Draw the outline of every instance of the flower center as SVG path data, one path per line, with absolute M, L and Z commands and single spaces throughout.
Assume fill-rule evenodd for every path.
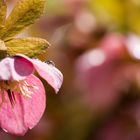
M 26 97 L 31 98 L 31 94 L 33 94 L 33 88 L 37 88 L 36 86 L 30 85 L 24 80 L 20 81 L 0 81 L 0 88 L 2 96 L 2 102 L 0 103 L 0 107 L 5 100 L 5 95 L 4 97 L 5 92 L 7 94 L 12 106 L 14 106 L 16 102 L 16 98 L 15 97 L 14 92 L 21 94 Z

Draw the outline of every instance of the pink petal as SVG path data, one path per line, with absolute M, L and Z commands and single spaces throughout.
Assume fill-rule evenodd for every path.
M 34 67 L 33 69 L 33 64 L 27 59 L 23 57 L 17 56 L 15 56 L 14 59 L 14 68 L 17 74 L 21 76 L 25 77 L 33 73 Z
M 15 56 L 17 57 L 7 57 L 3 59 L 0 63 L 0 80 L 22 80 L 26 78 L 26 76 L 30 75 L 33 71 L 34 70 L 33 65 L 31 62 L 24 58 L 19 56 Z
M 28 77 L 26 81 L 30 85 L 36 86 L 32 89 L 33 95 L 32 93 L 32 98 L 22 98 L 24 109 L 24 121 L 26 126 L 31 129 L 38 123 L 42 116 L 44 112 L 46 104 L 46 97 L 44 87 L 40 80 L 36 77 L 32 75 Z
M 48 84 L 49 84 L 54 88 L 56 93 L 58 92 L 62 84 L 63 80 L 63 76 L 62 74 L 57 68 L 50 64 L 45 63 L 35 59 L 32 60 L 32 61 L 36 70 L 40 76 L 48 82 Z
M 31 62 L 34 66 L 34 67 L 40 76 L 48 82 L 49 85 L 53 87 L 56 93 L 58 92 L 62 84 L 63 80 L 63 76 L 62 74 L 57 68 L 50 64 L 48 64 L 36 59 L 31 59 L 25 56 L 26 55 L 19 54 L 15 56 L 20 57 L 24 58 L 22 59 L 26 59 L 26 60 Z
M 25 126 L 24 122 L 23 111 L 23 107 L 21 99 L 21 94 L 17 93 L 14 93 L 16 100 L 16 104 L 13 109 L 12 107 L 6 92 L 4 92 L 6 101 L 4 102 L 3 103 L 0 109 L 0 125 L 3 130 L 9 133 L 20 135 L 24 135 L 25 133 L 28 129 L 29 128 Z
M 31 86 L 35 86 L 39 88 L 34 88 L 32 89 L 33 93 L 31 98 L 26 97 L 24 96 L 20 93 L 14 92 L 14 93 L 16 100 L 16 104 L 12 107 L 10 102 L 6 93 L 5 94 L 5 98 L 6 100 L 2 105 L 0 109 L 0 124 L 2 129 L 7 132 L 18 135 L 24 135 L 28 129 L 29 127 L 30 129 L 32 128 L 37 124 L 41 117 L 45 109 L 45 104 L 46 100 L 45 95 L 45 91 L 43 86 L 40 80 L 36 77 L 32 75 L 30 76 L 28 76 L 26 82 L 30 84 Z

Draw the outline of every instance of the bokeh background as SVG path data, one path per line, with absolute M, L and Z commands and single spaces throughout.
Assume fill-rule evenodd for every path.
M 56 95 L 52 89 L 44 82 L 46 89 L 47 103 L 46 111 L 37 126 L 31 130 L 23 137 L 14 136 L 1 131 L 0 134 L 0 140 L 80 140 L 140 140 L 140 35 L 140 0 L 46 0 L 46 6 L 44 14 L 35 24 L 26 30 L 22 36 L 33 36 L 45 38 L 51 43 L 51 46 L 45 53 L 38 56 L 42 61 L 50 60 L 54 62 L 57 67 L 61 70 L 64 76 L 64 82 L 59 94 Z M 6 0 L 9 4 L 9 12 L 18 0 Z

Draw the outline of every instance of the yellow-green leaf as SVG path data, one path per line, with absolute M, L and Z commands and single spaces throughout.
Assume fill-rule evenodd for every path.
M 40 54 L 46 50 L 46 48 L 50 47 L 49 46 L 49 43 L 44 39 L 37 38 L 31 37 L 27 37 L 29 38 L 25 38 L 21 39 L 19 38 L 11 40 L 5 43 L 7 48 L 7 53 L 11 56 L 15 55 L 19 53 L 26 55 L 30 57 L 33 57 Z
M 16 35 L 20 32 L 26 27 L 34 23 L 35 20 L 40 17 L 43 12 L 45 3 L 45 0 L 22 0 L 20 1 L 19 1 L 17 5 L 16 5 L 7 19 L 3 30 L 0 33 L 0 38 L 4 40 L 7 40 Z
M 0 27 L 1 29 L 4 23 L 6 18 L 6 14 L 7 6 L 5 0 L 0 0 Z
M 0 40 L 0 51 L 6 51 L 7 50 L 7 46 L 6 48 L 4 41 Z

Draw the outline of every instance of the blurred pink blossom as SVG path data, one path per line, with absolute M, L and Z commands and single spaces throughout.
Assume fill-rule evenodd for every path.
M 87 52 L 81 56 L 78 60 L 76 64 L 77 76 L 77 82 L 80 88 L 82 89 L 81 92 L 86 93 L 84 96 L 88 103 L 90 103 L 92 107 L 96 110 L 103 110 L 111 108 L 117 104 L 118 103 L 121 96 L 121 91 L 126 91 L 131 81 L 135 79 L 135 81 L 137 76 L 138 78 L 138 74 L 140 70 L 140 66 L 133 61 L 128 61 L 129 56 L 126 44 L 126 40 L 127 41 L 126 37 L 120 34 L 116 33 L 111 33 L 106 36 L 103 39 L 97 47 Z

